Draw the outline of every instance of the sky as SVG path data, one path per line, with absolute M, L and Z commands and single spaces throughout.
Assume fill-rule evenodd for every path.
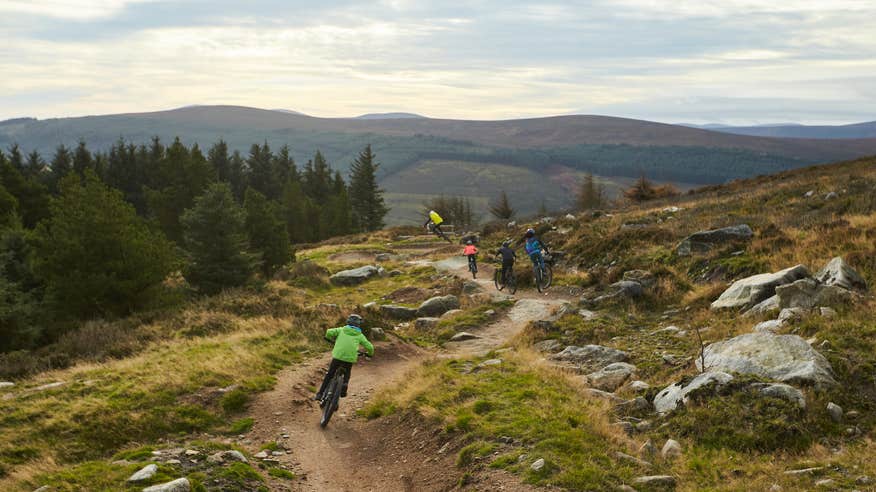
M 372 112 L 408 111 L 438 118 L 501 119 L 567 114 L 602 114 L 667 122 L 747 124 L 786 122 L 837 124 L 876 120 L 876 0 L 602 0 L 559 2 L 496 1 L 326 0 L 314 3 L 295 0 L 47 0 L 0 0 L 0 119 L 27 116 L 42 118 L 161 110 L 195 104 L 227 104 L 299 111 L 316 116 L 340 117 Z

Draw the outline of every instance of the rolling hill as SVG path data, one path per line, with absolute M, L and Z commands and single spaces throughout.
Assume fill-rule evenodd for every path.
M 71 146 L 83 138 L 92 149 L 104 150 L 120 138 L 142 144 L 157 136 L 166 141 L 178 136 L 186 143 L 198 142 L 204 148 L 223 137 L 231 148 L 246 154 L 253 143 L 266 141 L 275 149 L 288 144 L 297 163 L 304 163 L 318 148 L 336 168 L 345 171 L 364 145 L 371 143 L 381 163 L 380 178 L 390 192 L 404 194 L 407 201 L 393 204 L 410 208 L 426 196 L 422 191 L 412 192 L 405 179 L 412 173 L 427 173 L 432 194 L 466 195 L 484 203 L 496 189 L 514 190 L 522 196 L 550 196 L 549 203 L 558 208 L 569 205 L 573 197 L 569 186 L 555 186 L 546 190 L 542 179 L 511 179 L 514 173 L 500 172 L 503 166 L 516 167 L 549 179 L 560 168 L 582 174 L 588 171 L 611 180 L 636 177 L 643 174 L 658 181 L 698 184 L 713 184 L 756 175 L 778 172 L 811 164 L 876 154 L 876 138 L 858 139 L 765 138 L 615 117 L 578 115 L 495 121 L 452 120 L 384 114 L 353 118 L 319 118 L 291 112 L 232 106 L 192 106 L 166 111 L 39 120 L 24 118 L 0 123 L 0 149 L 17 142 L 24 151 L 38 150 L 47 158 L 60 143 Z M 474 185 L 440 163 L 461 163 L 495 167 Z M 538 200 L 527 199 L 520 204 L 521 212 L 533 212 Z
M 743 135 L 765 137 L 793 138 L 810 139 L 859 139 L 876 138 L 876 121 L 836 126 L 826 125 L 817 126 L 797 125 L 764 125 L 743 127 L 729 126 L 714 127 L 714 131 Z

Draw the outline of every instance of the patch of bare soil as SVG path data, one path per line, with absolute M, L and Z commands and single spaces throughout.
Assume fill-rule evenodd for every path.
M 328 260 L 339 263 L 359 263 L 368 262 L 372 263 L 375 262 L 375 257 L 378 252 L 374 251 L 360 250 L 350 251 L 338 253 L 329 256 Z
M 413 304 L 424 301 L 432 297 L 434 291 L 411 286 L 407 286 L 396 290 L 391 293 L 384 296 L 385 299 L 395 302 Z

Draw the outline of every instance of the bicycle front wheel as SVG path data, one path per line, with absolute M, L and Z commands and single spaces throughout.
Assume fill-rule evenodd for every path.
M 539 292 L 543 292 L 549 288 L 552 282 L 552 270 L 549 264 L 545 264 L 543 268 L 538 272 L 537 281 L 537 285 Z
M 517 289 L 516 278 L 513 273 L 514 272 L 509 272 L 507 282 L 507 286 L 509 290 L 509 291 L 512 295 L 516 293 Z

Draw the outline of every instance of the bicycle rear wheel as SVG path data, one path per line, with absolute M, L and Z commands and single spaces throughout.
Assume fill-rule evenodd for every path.
M 551 285 L 552 281 L 552 270 L 550 264 L 545 264 L 543 268 L 538 271 L 537 282 L 537 287 L 539 292 L 543 292 L 548 289 Z
M 497 268 L 494 275 L 494 284 L 496 288 L 498 291 L 502 291 L 505 287 L 505 285 L 502 281 L 502 273 L 501 269 Z
M 320 427 L 325 428 L 334 412 L 337 410 L 340 396 L 342 389 L 343 381 L 342 383 L 343 374 L 343 370 L 338 370 L 332 380 L 326 392 L 325 403 L 323 409 L 323 413 L 320 422 Z

